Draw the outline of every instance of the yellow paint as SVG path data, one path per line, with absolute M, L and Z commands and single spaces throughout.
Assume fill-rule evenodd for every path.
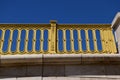
M 18 30 L 17 42 L 16 51 L 15 50 L 14 54 L 26 54 L 30 53 L 34 54 L 38 53 L 41 54 L 39 53 L 49 54 L 47 53 L 56 54 L 60 53 L 62 54 L 66 53 L 68 54 L 72 53 L 76 53 L 80 54 L 85 53 L 85 54 L 90 53 L 94 54 L 99 53 L 115 54 L 117 52 L 115 42 L 114 37 L 112 33 L 112 29 L 111 29 L 110 25 L 106 24 L 92 24 L 94 25 L 86 24 L 57 24 L 57 22 L 55 21 L 51 21 L 50 24 L 0 24 L 0 28 L 2 31 L 2 36 L 0 42 L 0 53 L 1 55 L 8 54 L 13 54 L 13 52 L 11 50 L 12 40 L 13 32 L 14 30 Z M 4 41 L 5 32 L 7 29 L 10 30 L 10 37 L 8 41 L 8 48 L 7 52 L 3 52 L 2 49 Z M 63 32 L 63 51 L 59 51 L 58 46 L 58 30 L 62 30 Z M 22 29 L 26 30 L 25 44 L 24 48 L 25 47 L 23 52 L 20 52 L 21 31 L 24 30 Z M 29 30 L 33 30 L 33 38 L 32 42 L 33 46 L 32 47 L 32 51 L 30 52 L 28 52 L 28 36 Z M 36 31 L 39 30 L 41 31 L 40 46 L 40 51 L 36 51 L 35 49 L 36 43 Z M 66 50 L 66 30 L 70 30 L 71 48 L 71 50 L 69 51 Z M 80 30 L 85 30 L 86 40 L 86 44 L 87 50 L 85 51 L 82 50 L 82 42 Z M 98 51 L 97 43 L 96 34 L 95 30 L 100 30 L 100 34 L 102 46 L 102 51 Z M 46 51 L 43 50 L 44 36 L 44 30 L 47 29 L 48 31 L 48 50 Z M 92 30 L 94 45 L 94 51 L 91 51 L 90 49 L 88 33 L 88 30 Z M 74 44 L 73 30 L 77 30 L 78 36 L 78 45 L 79 50 L 77 51 L 74 50 Z

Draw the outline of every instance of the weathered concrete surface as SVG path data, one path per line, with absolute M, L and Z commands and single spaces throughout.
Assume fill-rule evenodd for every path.
M 11 79 L 16 80 L 119 80 L 120 78 L 120 65 L 41 65 L 37 66 L 22 66 L 6 67 L 1 67 L 0 70 L 0 80 L 13 80 Z
M 48 55 L 41 56 L 37 56 L 37 59 L 35 59 L 36 55 L 30 56 L 30 59 L 28 56 L 27 60 L 24 58 L 18 56 L 18 58 L 20 58 L 20 62 L 21 64 L 21 59 L 26 60 L 25 64 L 23 65 L 19 64 L 21 65 L 16 64 L 12 65 L 8 65 L 0 66 L 0 80 L 20 80 L 119 80 L 120 78 L 120 54 L 101 54 L 103 55 L 95 54 L 94 55 L 90 54 L 70 55 L 65 54 L 61 55 L 57 54 L 57 55 L 46 54 Z M 19 59 L 17 59 L 10 56 L 11 57 L 4 56 L 3 58 L 2 56 L 3 62 L 7 63 L 6 59 L 9 60 L 11 60 L 9 64 L 11 64 L 11 62 L 16 62 L 13 60 L 17 60 L 19 63 Z M 32 59 L 34 60 L 29 62 L 29 60 L 32 60 Z M 44 57 L 44 59 L 42 58 L 41 57 Z M 39 59 L 40 58 L 40 61 Z
M 98 65 L 90 65 L 92 66 L 86 65 L 79 65 L 81 66 L 78 65 L 76 66 L 65 66 L 65 76 L 69 76 L 80 77 L 84 77 L 85 76 L 90 77 L 88 76 L 93 77 L 91 76 L 95 77 L 99 76 L 97 77 L 101 76 L 100 77 L 102 76 L 103 78 L 105 75 L 105 71 L 104 66 L 100 65 L 102 66 Z
M 47 65 L 43 67 L 43 76 L 64 76 L 65 74 L 65 69 L 64 65 L 59 65 L 55 66 L 51 65 L 52 66 L 49 65 Z
M 11 64 L 15 64 L 18 63 L 20 64 L 23 63 L 21 64 L 26 63 L 24 64 L 29 63 L 38 63 L 36 64 L 40 63 L 38 64 L 42 63 L 42 54 L 27 54 L 21 55 L 17 54 L 19 55 L 1 55 L 0 61 L 1 59 L 1 64 L 9 64 L 7 63 Z
M 11 77 L 14 76 L 12 77 L 17 76 L 15 77 L 20 76 L 25 76 L 26 74 L 26 67 L 1 67 L 0 70 L 0 76 L 6 76 Z
M 24 54 L 26 55 L 1 55 L 0 61 L 1 59 L 0 66 L 13 66 L 20 65 L 18 66 L 25 65 L 38 65 L 47 64 L 51 64 L 55 65 L 62 64 L 67 65 L 65 64 L 73 65 L 78 64 L 76 65 L 85 64 L 120 64 L 120 54 L 39 54 L 41 55 L 33 54 L 34 55 L 28 54 Z
M 15 79 L 17 80 L 42 80 L 42 77 L 38 76 L 39 77 L 19 77 Z

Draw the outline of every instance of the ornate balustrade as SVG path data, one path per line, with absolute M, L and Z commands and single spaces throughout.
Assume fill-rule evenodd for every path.
M 46 54 L 50 53 L 61 54 L 69 54 L 73 53 L 80 54 L 84 53 L 85 54 L 89 53 L 93 54 L 98 53 L 102 54 L 103 53 L 113 54 L 117 52 L 114 37 L 112 31 L 111 25 L 107 24 L 96 24 L 90 25 L 84 24 L 86 25 L 80 24 L 60 24 L 56 24 L 56 22 L 52 20 L 50 24 L 0 24 L 0 54 L 4 55 L 7 54 L 38 54 L 42 53 Z
M 0 34 L 1 32 L 0 39 L 0 53 L 3 54 L 24 54 L 33 53 L 31 54 L 38 53 L 47 53 L 50 51 L 47 49 L 51 48 L 49 47 L 50 43 L 50 36 L 49 37 L 48 32 L 50 35 L 51 30 L 50 24 L 44 24 L 46 25 L 42 24 L 41 25 L 37 24 L 1 24 L 0 27 Z M 46 42 L 47 42 L 47 44 L 43 44 Z M 48 34 L 48 38 L 47 36 Z
M 111 30 L 110 25 L 58 25 L 57 30 L 58 31 L 58 35 L 56 36 L 60 37 L 56 39 L 58 39 L 58 44 L 57 43 L 58 47 L 57 52 L 61 53 L 61 52 L 66 53 L 72 53 L 70 52 L 75 53 L 116 53 L 116 48 L 114 38 L 112 31 L 112 28 Z M 61 48 L 60 47 L 59 45 L 62 44 L 63 42 L 63 49 Z M 61 32 L 62 34 L 62 36 L 58 36 L 60 35 Z M 68 37 L 68 38 L 66 37 L 67 35 Z M 59 50 L 61 49 L 62 50 L 61 51 Z

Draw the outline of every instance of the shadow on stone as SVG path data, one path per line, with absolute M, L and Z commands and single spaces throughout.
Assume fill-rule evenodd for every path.
M 65 77 L 63 76 L 68 77 L 108 77 L 113 76 L 111 77 L 120 76 L 120 65 L 44 65 L 43 67 L 41 66 L 23 66 L 19 67 L 21 66 L 17 67 L 1 67 L 0 70 L 0 79 L 5 78 L 20 77 L 32 77 L 36 76 L 43 77 Z

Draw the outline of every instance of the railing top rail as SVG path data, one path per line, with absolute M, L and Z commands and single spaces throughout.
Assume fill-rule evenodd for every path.
M 69 26 L 67 25 L 76 26 L 111 26 L 111 24 L 59 24 L 57 25 L 66 26 L 64 25 Z
M 0 23 L 0 25 L 49 25 L 51 24 L 47 24 L 43 23 L 44 24 L 40 23 Z M 72 25 L 72 26 L 74 25 L 79 26 L 77 25 L 81 26 L 79 25 L 83 26 L 82 25 L 90 26 L 94 26 L 92 25 L 97 26 L 111 26 L 111 24 L 71 24 L 67 23 L 63 24 L 62 24 L 61 23 L 57 25 L 64 25 L 63 26 L 68 25 Z M 56 24 L 57 24 L 57 23 L 56 22 Z
M 27 27 L 31 26 L 35 27 L 36 26 L 50 26 L 50 24 L 0 24 L 0 28 L 2 26 L 6 27 L 4 26 L 13 26 L 17 27 L 18 25 L 18 27 L 23 26 L 29 26 Z

